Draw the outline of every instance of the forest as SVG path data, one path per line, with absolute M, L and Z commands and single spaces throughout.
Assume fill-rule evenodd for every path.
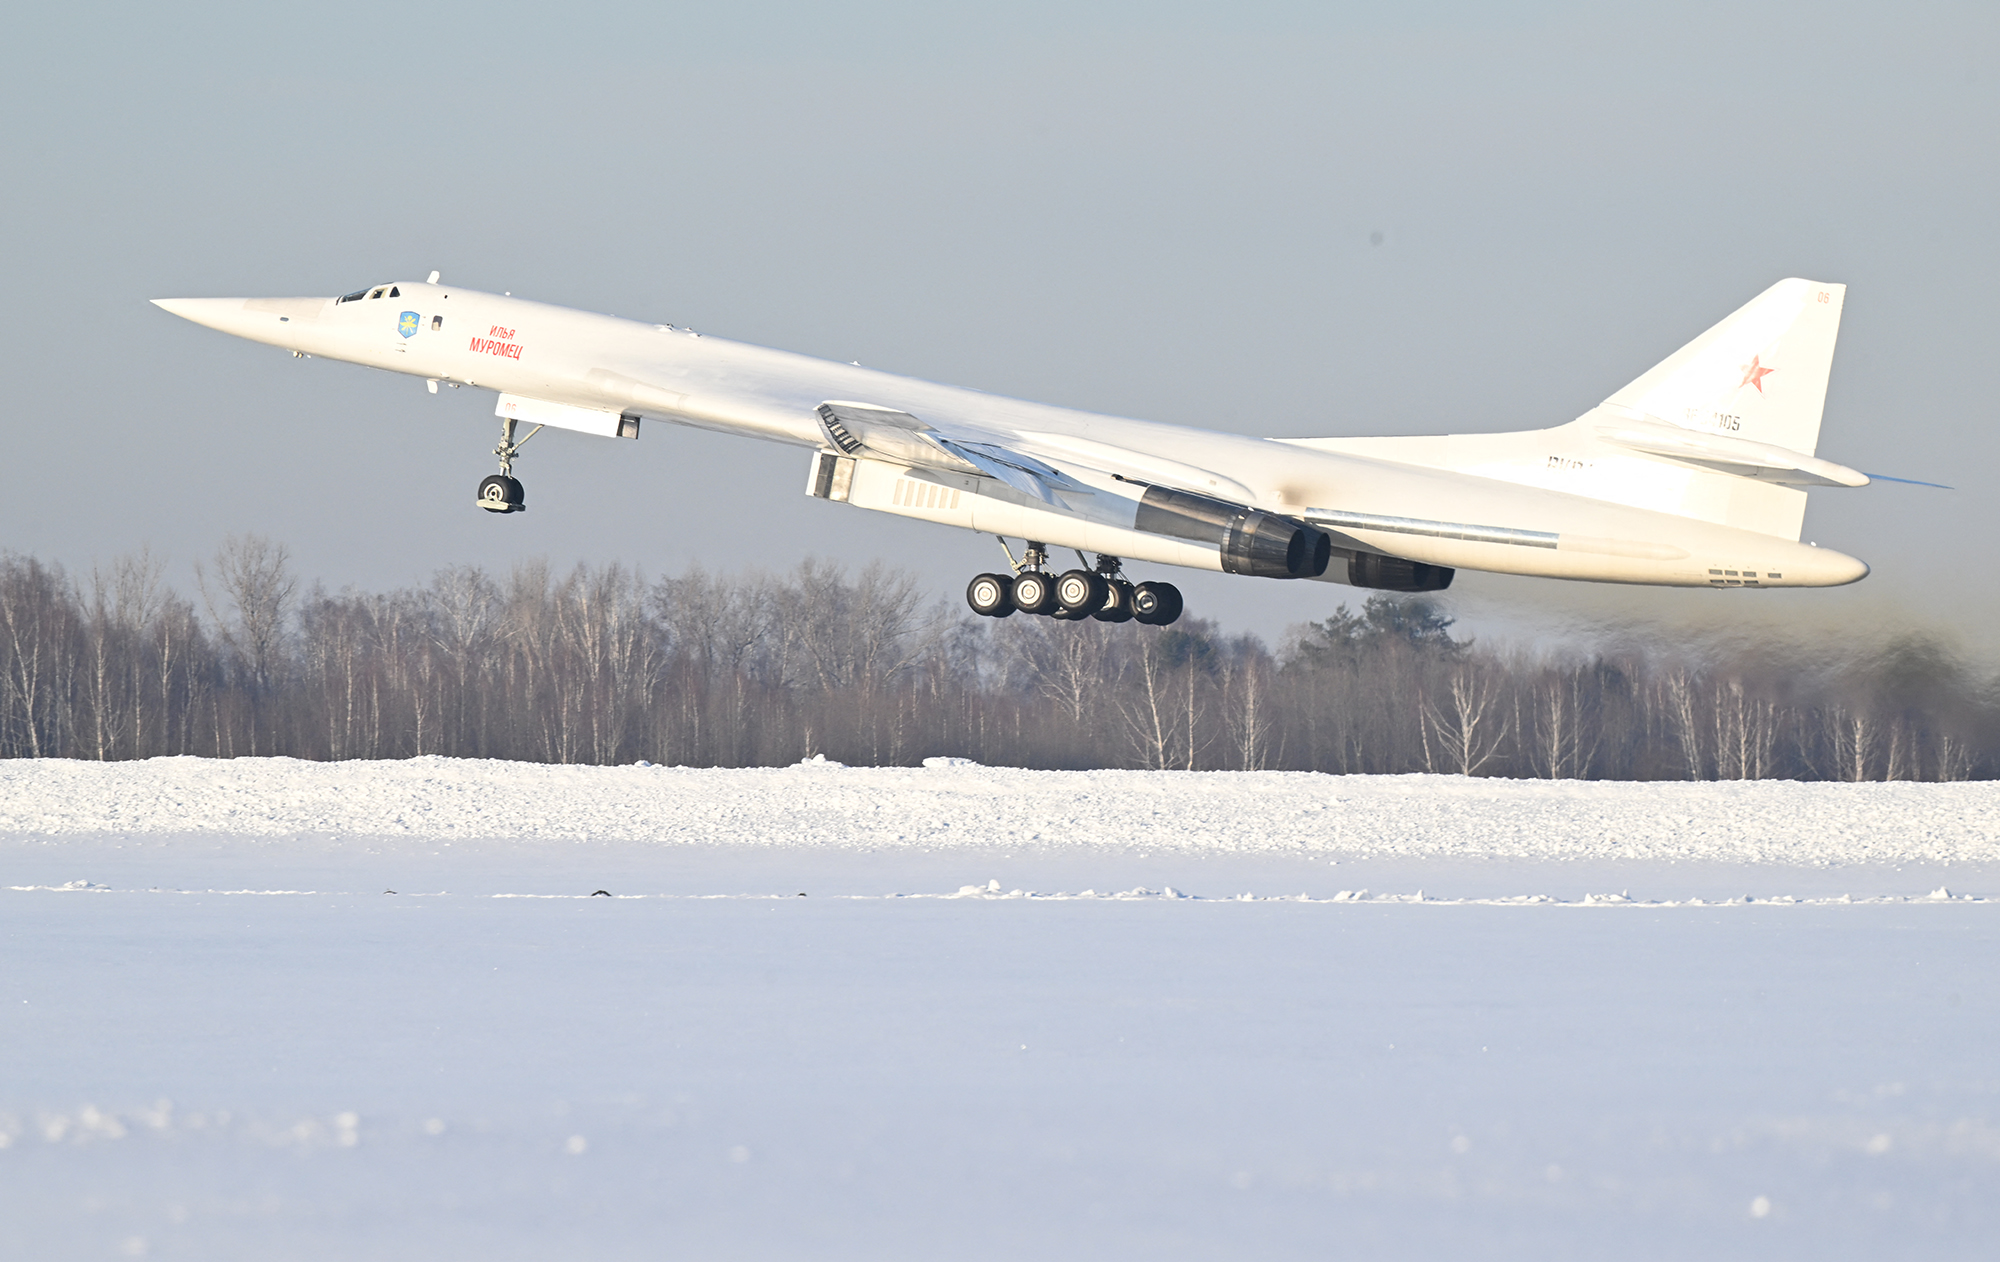
M 236 535 L 198 566 L 192 594 L 172 589 L 160 560 L 142 552 L 76 575 L 28 556 L 0 555 L 0 756 L 114 760 L 176 755 L 373 759 L 434 755 L 588 764 L 779 765 L 818 755 L 849 764 L 904 765 L 938 754 L 1037 768 L 1273 769 L 1588 779 L 1949 780 L 1991 776 L 2000 765 L 2000 691 L 1936 640 L 1917 636 L 1800 658 L 1737 649 L 1631 641 L 1535 652 L 1456 635 L 1444 603 L 1329 587 L 1327 617 L 1292 628 L 1277 646 L 1192 615 L 1167 628 L 1030 618 L 982 619 L 880 564 L 854 572 L 813 559 L 784 574 L 704 572 L 650 580 L 620 565 L 559 570 L 537 560 L 501 574 L 450 566 L 422 585 L 384 593 L 304 587 L 282 543 Z

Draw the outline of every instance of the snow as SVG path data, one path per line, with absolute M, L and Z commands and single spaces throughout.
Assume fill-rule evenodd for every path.
M 0 1199 L 9 1256 L 64 1257 L 1197 1257 L 1985 1257 L 2000 1217 L 1990 1192 L 2000 1174 L 1995 795 L 1989 785 L 1597 784 L 1225 773 L 1021 772 L 940 759 L 916 769 L 559 768 L 431 759 L 361 764 L 169 759 L 127 764 L 0 762 Z
M 849 768 L 821 758 L 788 768 L 718 769 L 552 766 L 429 757 L 393 762 L 165 759 L 106 764 L 50 760 L 0 762 L 0 835 L 147 837 L 196 834 L 250 838 L 349 837 L 879 849 L 1067 847 L 1090 843 L 1186 854 L 1320 853 L 1347 857 L 1670 860 L 1786 864 L 2000 861 L 2000 783 L 1609 782 L 1475 779 L 1446 776 L 1330 776 L 1293 772 L 1028 771 L 931 758 L 923 768 Z

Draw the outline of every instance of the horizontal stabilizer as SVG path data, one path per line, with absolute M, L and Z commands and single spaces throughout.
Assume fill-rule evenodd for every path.
M 1940 489 L 1955 490 L 1953 486 L 1926 481 L 1891 476 L 1878 473 L 1864 475 L 1873 480 Z
M 1695 463 L 1727 473 L 1788 485 L 1816 485 L 1858 487 L 1867 485 L 1870 477 L 1851 468 L 1767 443 L 1686 429 L 1651 417 L 1599 421 L 1595 432 L 1601 440 L 1633 451 Z M 1597 413 L 1624 411 L 1608 406 Z

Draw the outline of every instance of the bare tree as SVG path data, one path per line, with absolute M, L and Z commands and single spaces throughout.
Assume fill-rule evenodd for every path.
M 491 750 L 483 696 L 493 690 L 489 682 L 497 671 L 499 646 L 493 630 L 499 619 L 501 604 L 499 589 L 485 573 L 474 566 L 453 566 L 437 571 L 423 596 L 440 652 L 438 687 L 450 690 L 449 730 L 441 735 L 443 746 L 471 754 L 484 754 Z
M 80 620 L 60 572 L 32 559 L 0 558 L 0 653 L 0 689 L 4 689 L 4 727 L 0 732 L 8 750 L 32 757 L 59 756 L 68 753 L 67 738 L 72 729 L 69 685 L 76 673 Z
M 1239 767 L 1246 771 L 1263 769 L 1268 755 L 1268 742 L 1273 722 L 1269 698 L 1271 671 L 1269 657 L 1260 644 L 1246 636 L 1238 645 L 1225 672 L 1223 686 L 1228 697 L 1227 720 L 1231 735 L 1239 753 Z
M 1467 662 L 1454 667 L 1445 681 L 1445 695 L 1442 705 L 1426 700 L 1423 710 L 1427 769 L 1447 771 L 1466 776 L 1477 775 L 1495 760 L 1512 727 L 1501 705 L 1501 687 L 1494 675 Z M 1434 761 L 1429 751 L 1437 750 Z
M 1769 775 L 1773 764 L 1778 731 L 1777 708 L 1774 702 L 1749 695 L 1741 678 L 1712 683 L 1708 700 L 1712 721 L 1715 774 L 1720 779 L 1761 779 Z
M 1972 751 L 1964 741 L 1949 733 L 1940 735 L 1938 743 L 1937 770 L 1936 778 L 1941 781 L 1961 781 L 1971 778 L 1975 762 Z
M 1658 692 L 1663 719 L 1676 738 L 1688 780 L 1707 779 L 1707 763 L 1700 739 L 1702 728 L 1697 680 L 1685 667 L 1676 666 L 1660 680 Z
M 257 689 L 269 689 L 274 677 L 297 584 L 286 547 L 258 534 L 228 535 L 215 556 L 212 570 L 197 562 L 196 573 L 199 587 L 228 647 L 241 655 Z
M 666 670 L 667 705 L 658 712 L 663 725 L 655 739 L 665 761 L 740 765 L 755 758 L 752 749 L 756 727 L 751 696 L 770 681 L 759 654 L 768 646 L 775 620 L 769 579 L 757 574 L 730 580 L 712 576 L 697 565 L 678 579 L 663 579 L 653 589 L 652 602 L 670 658 Z
M 1532 691 L 1534 739 L 1529 758 L 1538 774 L 1555 779 L 1580 779 L 1589 776 L 1599 743 L 1595 719 L 1597 708 L 1587 686 L 1584 666 L 1562 666 L 1541 670 Z
M 1006 647 L 1035 693 L 1053 703 L 1080 734 L 1096 727 L 1097 707 L 1102 704 L 1115 673 L 1110 650 L 1115 632 L 1102 623 L 1020 618 L 1005 623 Z
M 1149 769 L 1163 769 L 1169 765 L 1169 750 L 1174 741 L 1177 717 L 1171 694 L 1169 652 L 1163 648 L 1161 632 L 1148 627 L 1138 633 L 1132 671 L 1136 685 L 1133 694 L 1121 700 L 1120 708 L 1128 737 L 1143 766 Z
M 1833 704 L 1822 711 L 1827 743 L 1831 755 L 1834 778 L 1857 782 L 1872 779 L 1883 727 L 1875 715 Z
M 427 753 L 582 762 L 652 759 L 737 765 L 788 761 L 817 750 L 850 762 L 897 763 L 940 752 L 1029 766 L 1276 767 L 1338 771 L 1653 777 L 1961 778 L 1986 772 L 2000 743 L 2000 693 L 1933 638 L 1802 657 L 1723 643 L 1660 646 L 1634 642 L 1525 660 L 1454 639 L 1441 605 L 1383 594 L 1293 631 L 1275 660 L 1255 637 L 1227 639 L 1198 617 L 1167 628 L 973 617 L 925 603 L 911 576 L 877 568 L 855 574 L 815 561 L 783 576 L 686 574 L 648 586 L 622 567 L 577 568 L 558 578 L 543 561 L 522 564 L 500 585 L 472 566 L 443 571 L 418 590 L 299 594 L 281 547 L 255 538 L 232 538 L 200 575 L 212 632 L 145 554 L 93 569 L 81 584 L 30 558 L 0 557 L 0 755 L 110 758 L 189 752 L 355 758 Z
M 93 565 L 88 593 L 78 596 L 86 611 L 84 644 L 86 660 L 83 677 L 92 731 L 94 756 L 101 761 L 113 757 L 120 747 L 135 751 L 141 747 L 147 696 L 140 663 L 145 638 L 163 603 L 162 564 L 144 551 L 117 559 L 109 568 Z

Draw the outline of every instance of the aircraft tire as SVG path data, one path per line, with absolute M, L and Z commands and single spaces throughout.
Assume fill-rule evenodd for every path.
M 1057 601 L 1055 587 L 1048 575 L 1039 571 L 1030 570 L 1017 575 L 1012 582 L 1010 592 L 1013 605 L 1025 613 L 1045 615 L 1056 609 Z
M 1091 615 L 1094 620 L 1110 623 L 1121 623 L 1133 620 L 1133 601 L 1134 585 L 1126 580 L 1113 579 L 1107 581 L 1107 591 L 1104 601 Z
M 507 475 L 493 474 L 483 479 L 479 485 L 477 500 L 480 506 L 490 511 L 502 513 L 516 511 L 525 505 L 524 487 L 519 480 Z
M 1169 626 L 1181 616 L 1184 605 L 1179 589 L 1170 583 L 1148 583 L 1138 584 L 1134 591 L 1133 602 L 1134 618 L 1144 625 Z
M 982 616 L 1000 618 L 1009 616 L 1015 612 L 1010 582 L 1006 577 L 990 573 L 982 573 L 971 580 L 966 593 L 967 603 L 974 613 Z
M 1058 615 L 1068 620 L 1081 620 L 1090 616 L 1103 606 L 1107 595 L 1106 581 L 1102 576 L 1082 569 L 1065 572 L 1055 583 L 1057 600 L 1060 607 Z

